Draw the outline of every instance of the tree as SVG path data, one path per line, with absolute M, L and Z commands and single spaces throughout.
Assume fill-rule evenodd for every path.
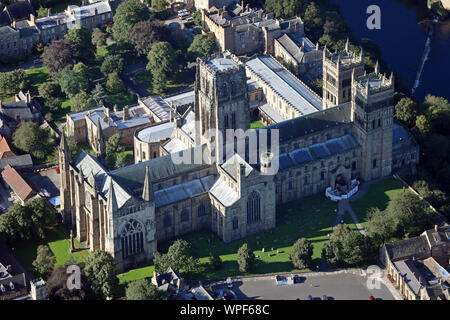
M 307 268 L 312 265 L 312 260 L 313 248 L 311 243 L 305 238 L 302 238 L 297 240 L 294 244 L 290 255 L 290 259 L 294 266 L 298 269 L 303 269 Z
M 84 273 L 83 266 L 73 261 L 69 260 L 64 266 L 59 266 L 55 268 L 48 278 L 46 282 L 48 295 L 49 300 L 90 300 L 95 298 L 94 294 L 90 288 L 88 282 Z M 80 268 L 81 274 L 80 285 L 80 289 L 69 288 L 67 287 L 68 279 L 70 275 L 67 271 L 67 267 L 70 265 L 76 265 Z
M 172 46 L 167 42 L 160 42 L 153 45 L 148 55 L 148 60 L 147 69 L 152 73 L 153 81 L 153 89 L 159 92 L 163 92 L 166 87 L 166 81 L 174 76 L 175 73 L 178 69 L 177 58 Z
M 126 157 L 121 155 L 117 155 L 114 164 L 114 168 L 118 169 L 119 168 L 125 167 L 128 163 L 128 161 Z
M 78 64 L 72 69 L 74 70 L 66 69 L 62 70 L 55 78 L 60 87 L 62 92 L 71 98 L 82 91 L 87 91 L 90 86 L 90 77 L 86 74 L 87 70 L 83 66 L 83 64 Z
M 8 209 L 8 211 L 0 216 L 0 233 L 5 241 L 11 242 L 20 239 L 27 240 L 34 236 L 45 238 L 45 231 L 47 227 L 52 225 L 55 217 L 54 212 L 47 202 L 43 198 L 38 198 L 30 201 L 23 206 L 20 204 L 15 204 Z
M 353 231 L 345 224 L 339 224 L 330 236 L 330 240 L 323 246 L 322 253 L 323 258 L 327 260 L 329 264 L 340 266 L 358 266 L 369 262 L 372 258 L 376 251 L 370 238 L 364 236 L 358 231 Z
M 149 11 L 146 5 L 137 0 L 128 0 L 123 2 L 119 5 L 113 18 L 114 24 L 112 28 L 112 32 L 113 36 L 116 40 L 129 41 L 130 37 L 130 32 L 135 24 L 141 21 L 148 20 L 150 17 Z
M 115 72 L 119 75 L 123 74 L 124 66 L 124 60 L 121 56 L 117 55 L 110 55 L 106 56 L 102 64 L 100 69 L 103 74 L 108 75 L 114 72 Z
M 109 92 L 113 94 L 124 92 L 126 91 L 126 89 L 122 81 L 119 76 L 116 72 L 113 72 L 108 75 L 107 83 L 106 81 L 106 87 Z
M 130 33 L 130 40 L 133 44 L 135 48 L 138 53 L 147 56 L 150 51 L 152 46 L 156 43 L 162 41 L 168 41 L 170 38 L 170 30 L 163 22 L 157 21 L 146 20 L 138 22 L 131 30 Z
M 151 4 L 152 8 L 157 9 L 155 10 L 161 11 L 165 9 L 167 4 L 168 3 L 164 0 L 151 0 Z
M 245 273 L 247 273 L 253 266 L 255 260 L 255 256 L 253 252 L 249 250 L 247 243 L 245 243 L 238 249 L 237 256 L 237 260 L 239 267 L 239 271 Z
M 50 275 L 54 268 L 56 261 L 56 257 L 47 245 L 39 245 L 37 249 L 37 256 L 35 260 L 33 261 L 32 265 L 41 276 L 42 278 L 46 279 Z
M 18 69 L 10 72 L 0 73 L 0 93 L 8 95 L 13 95 L 19 93 L 20 89 L 21 91 L 27 90 L 30 86 L 30 80 L 28 74 L 22 69 Z
M 395 109 L 395 117 L 401 121 L 405 122 L 406 124 L 410 126 L 414 125 L 416 121 L 417 111 L 417 104 L 411 98 L 407 97 L 403 98 L 396 104 Z
M 399 235 L 408 237 L 415 236 L 421 233 L 427 226 L 428 219 L 426 214 L 425 205 L 423 201 L 415 195 L 410 192 L 402 192 L 395 195 L 389 203 L 386 209 L 391 218 L 394 222 Z
M 81 91 L 75 95 L 70 99 L 70 108 L 72 112 L 78 112 L 91 109 L 95 107 L 96 107 L 96 103 L 94 99 L 88 95 L 85 91 Z
M 107 140 L 105 148 L 106 148 L 106 158 L 108 162 L 111 167 L 115 167 L 116 166 L 116 162 L 117 154 L 121 153 L 121 152 L 125 151 L 125 147 L 122 142 L 120 134 L 114 134 Z
M 191 61 L 195 61 L 196 58 L 199 57 L 207 56 L 212 54 L 218 50 L 217 45 L 214 39 L 201 34 L 195 36 L 193 41 L 191 45 L 189 46 L 188 51 L 189 56 Z
M 53 98 L 55 98 L 60 97 L 62 93 L 59 84 L 54 81 L 48 81 L 50 82 L 45 82 L 41 84 L 38 88 L 39 95 L 46 100 Z
M 97 47 L 101 47 L 106 45 L 107 35 L 107 34 L 102 31 L 102 30 L 98 28 L 94 28 L 92 34 L 91 40 L 92 44 L 96 46 Z
M 94 46 L 92 43 L 92 32 L 88 28 L 84 27 L 75 28 L 69 29 L 68 33 L 65 35 L 65 39 L 70 39 L 76 47 L 76 52 L 75 56 L 85 63 L 89 63 L 93 61 L 95 57 L 94 56 Z
M 395 232 L 395 223 L 390 215 L 385 211 L 380 210 L 377 208 L 369 208 L 367 216 L 368 216 L 368 221 L 366 229 L 367 231 L 367 235 L 372 238 L 376 245 L 381 246 L 392 238 Z
M 183 240 L 176 240 L 169 248 L 167 253 L 165 254 L 156 253 L 154 259 L 155 268 L 159 273 L 163 273 L 170 267 L 177 270 L 181 271 L 190 272 L 194 271 L 198 263 L 197 259 L 193 258 L 191 245 L 187 241 Z
M 139 279 L 128 284 L 126 291 L 126 296 L 128 300 L 167 300 L 167 293 L 160 290 L 147 279 Z
M 432 131 L 432 126 L 430 120 L 424 115 L 419 115 L 418 117 L 417 115 L 416 121 L 415 123 L 420 132 L 424 134 L 429 133 Z
M 196 10 L 192 15 L 193 20 L 195 25 L 198 26 L 202 26 L 202 14 L 200 10 Z
M 222 263 L 222 259 L 220 257 L 217 253 L 214 253 L 210 252 L 208 260 L 210 265 L 213 270 L 217 270 L 221 267 Z
M 91 95 L 92 97 L 95 101 L 97 105 L 107 105 L 108 103 L 108 98 L 106 93 L 103 87 L 100 83 L 97 83 L 94 89 L 92 90 Z
M 21 122 L 16 130 L 13 135 L 13 142 L 14 146 L 26 153 L 31 153 L 35 158 L 41 159 L 45 157 L 46 152 L 48 148 L 48 131 L 40 128 L 37 123 L 31 122 Z
M 60 40 L 55 40 L 48 44 L 44 49 L 42 56 L 43 64 L 48 67 L 49 73 L 54 76 L 66 68 L 71 69 L 76 62 L 75 54 L 77 50 L 76 45 L 69 39 L 64 39 Z
M 84 270 L 89 284 L 92 290 L 96 296 L 103 298 L 110 297 L 114 297 L 117 291 L 119 282 L 115 272 L 115 264 L 114 259 L 109 253 L 104 251 L 96 250 L 89 255 L 86 261 L 85 268 Z
M 320 9 L 315 3 L 316 2 L 311 2 L 307 7 L 305 11 L 303 20 L 305 25 L 305 31 L 312 39 L 317 40 L 321 36 L 323 29 L 323 21 Z

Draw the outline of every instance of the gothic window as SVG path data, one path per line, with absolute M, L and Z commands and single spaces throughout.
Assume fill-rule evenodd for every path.
M 307 185 L 308 183 L 308 178 L 306 175 L 304 178 L 304 184 Z
M 321 180 L 323 181 L 325 178 L 325 172 L 322 171 L 321 174 Z
M 373 159 L 373 168 L 376 168 L 377 166 L 377 159 Z
M 234 111 L 232 114 L 232 129 L 236 129 L 236 115 Z
M 120 235 L 122 250 L 122 257 L 125 258 L 132 255 L 138 254 L 144 251 L 144 238 L 143 234 L 144 228 L 141 223 L 131 218 L 122 229 Z
M 254 191 L 249 195 L 247 202 L 247 224 L 251 224 L 257 222 L 261 220 L 260 196 L 258 192 Z
M 221 92 L 221 96 L 224 97 L 227 95 L 227 88 L 225 82 L 222 86 Z
M 293 185 L 292 180 L 289 180 L 288 185 L 288 190 L 292 190 L 293 189 Z
M 184 222 L 189 221 L 189 214 L 188 210 L 184 209 L 181 214 L 180 217 L 181 222 Z
M 204 204 L 200 204 L 200 205 L 197 210 L 197 213 L 198 217 L 201 217 L 206 215 L 207 213 L 206 214 L 206 209 Z
M 228 129 L 228 115 L 225 115 L 224 120 L 224 128 L 227 129 Z
M 239 229 L 238 228 L 238 220 L 236 216 L 233 220 L 233 230 Z
M 236 92 L 236 86 L 234 81 L 232 81 L 230 87 L 231 95 L 234 95 Z
M 356 161 L 353 161 L 352 164 L 352 170 L 355 170 L 356 168 Z
M 164 218 L 163 222 L 163 226 L 166 228 L 171 226 L 172 224 L 171 218 L 169 214 L 167 214 Z

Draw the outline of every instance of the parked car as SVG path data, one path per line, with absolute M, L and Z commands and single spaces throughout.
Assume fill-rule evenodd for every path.
M 61 168 L 57 167 L 55 168 L 55 172 L 59 174 L 60 173 L 60 169 Z

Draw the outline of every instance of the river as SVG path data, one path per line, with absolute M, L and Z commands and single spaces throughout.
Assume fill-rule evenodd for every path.
M 345 18 L 352 28 L 358 39 L 367 38 L 375 42 L 381 47 L 383 58 L 388 64 L 390 69 L 395 70 L 402 75 L 403 80 L 410 88 L 417 87 L 413 91 L 415 96 L 419 99 L 423 99 L 428 93 L 450 99 L 450 21 L 435 23 L 432 34 L 428 40 L 429 33 L 425 25 L 430 22 L 423 22 L 428 19 L 425 8 L 406 4 L 401 0 L 331 0 L 331 2 L 339 4 L 342 9 Z M 366 11 L 369 5 L 378 5 L 381 10 L 381 30 L 369 30 L 365 24 L 369 16 Z M 414 84 L 419 75 L 419 83 Z

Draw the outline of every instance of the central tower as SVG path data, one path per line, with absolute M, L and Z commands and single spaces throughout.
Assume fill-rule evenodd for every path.
M 207 144 L 211 151 L 212 157 L 216 156 L 216 151 L 221 149 L 225 152 L 226 136 L 226 129 L 232 129 L 234 130 L 241 129 L 245 131 L 249 129 L 250 121 L 248 96 L 245 69 L 243 63 L 239 59 L 228 52 L 225 52 L 214 56 L 205 58 L 198 58 L 197 63 L 195 90 L 195 98 L 194 109 L 196 122 L 195 133 L 195 139 L 196 145 Z

